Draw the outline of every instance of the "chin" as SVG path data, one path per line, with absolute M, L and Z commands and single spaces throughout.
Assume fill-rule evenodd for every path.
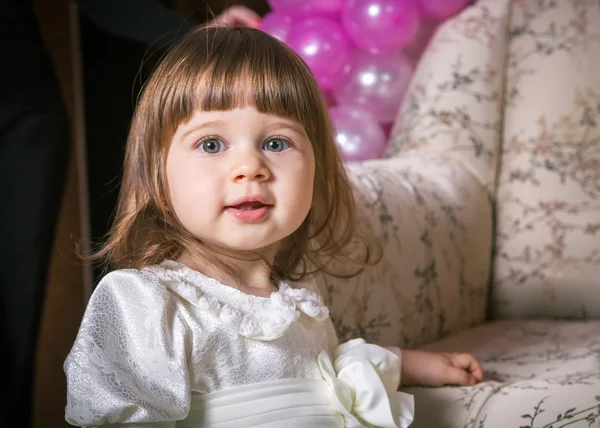
M 257 243 L 255 239 L 251 242 L 246 242 L 240 241 L 223 243 L 222 245 L 226 250 L 234 252 L 251 253 L 257 253 L 261 254 L 272 251 L 276 251 L 277 246 L 277 242 L 273 242 L 269 241 L 264 243 Z

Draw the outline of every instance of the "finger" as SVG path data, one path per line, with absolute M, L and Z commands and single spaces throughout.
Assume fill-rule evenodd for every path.
M 480 364 L 476 358 L 472 355 L 467 353 L 456 353 L 454 354 L 449 354 L 449 357 L 453 365 L 459 368 L 466 370 L 472 374 L 477 381 L 483 380 L 484 374 Z
M 444 384 L 463 386 L 470 386 L 474 385 L 478 382 L 473 375 L 469 372 L 461 368 L 457 367 L 450 366 L 447 370 L 444 377 Z
M 477 367 L 471 370 L 472 375 L 476 378 L 477 382 L 481 382 L 483 379 L 485 375 L 483 370 L 480 365 L 479 362 L 476 362 Z
M 229 26 L 245 26 L 257 28 L 260 24 L 260 16 L 256 12 L 246 7 L 237 5 L 239 6 L 233 6 L 225 10 L 216 20 L 220 23 Z

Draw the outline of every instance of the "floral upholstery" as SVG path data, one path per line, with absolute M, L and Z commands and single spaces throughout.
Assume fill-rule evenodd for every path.
M 484 321 L 487 296 L 487 281 L 490 269 L 489 258 L 491 247 L 491 208 L 487 191 L 459 164 L 450 163 L 436 154 L 411 153 L 397 158 L 350 165 L 351 177 L 356 188 L 364 234 L 371 238 L 377 237 L 383 248 L 383 258 L 380 263 L 351 281 L 319 277 L 322 293 L 332 310 L 333 319 L 341 341 L 360 336 L 368 341 L 391 345 L 415 346 Z
M 388 156 L 396 156 L 402 152 L 440 152 L 449 160 L 460 162 L 463 167 L 471 171 L 490 193 L 494 193 L 502 127 L 503 103 L 503 87 L 505 78 L 506 46 L 508 37 L 506 30 L 510 8 L 510 0 L 486 1 L 475 7 L 467 8 L 461 16 L 442 24 L 419 63 L 392 131 Z
M 600 426 L 600 2 L 596 0 L 481 0 L 441 26 L 418 65 L 394 125 L 387 159 L 348 165 L 356 191 L 364 233 L 382 243 L 383 262 L 350 281 L 318 277 L 341 339 L 360 337 L 382 344 L 473 352 L 481 359 L 489 378 L 475 388 L 410 388 L 416 399 L 415 427 L 508 427 L 547 428 Z
M 516 2 L 512 11 L 506 81 L 502 153 L 502 165 L 498 180 L 495 272 L 492 290 L 492 313 L 497 317 L 557 316 L 562 317 L 600 317 L 600 154 L 600 9 L 600 3 L 596 0 Z
M 511 427 L 522 428 L 597 427 L 600 423 L 600 320 L 589 321 L 511 320 L 503 320 L 487 323 L 424 347 L 430 350 L 455 350 L 471 352 L 479 358 L 486 370 L 486 380 L 474 387 L 406 388 L 406 392 L 415 394 L 416 418 L 411 428 L 463 428 L 499 428 Z

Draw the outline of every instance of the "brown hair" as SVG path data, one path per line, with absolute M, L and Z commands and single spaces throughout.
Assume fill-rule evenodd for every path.
M 258 30 L 247 28 L 205 27 L 193 30 L 164 57 L 145 86 L 133 118 L 126 148 L 123 179 L 116 216 L 107 240 L 93 258 L 103 260 L 116 268 L 139 268 L 159 263 L 165 259 L 176 259 L 183 250 L 205 251 L 207 247 L 182 227 L 172 209 L 165 174 L 166 155 L 177 126 L 189 120 L 195 111 L 227 110 L 250 105 L 260 111 L 296 120 L 303 125 L 312 144 L 315 158 L 315 178 L 312 206 L 305 221 L 280 247 L 272 267 L 273 276 L 283 279 L 301 280 L 310 274 L 322 271 L 340 277 L 354 276 L 373 260 L 370 245 L 356 235 L 357 218 L 354 197 L 334 140 L 334 133 L 320 89 L 308 68 L 298 55 L 280 41 Z M 338 263 L 357 267 L 351 272 L 338 270 Z

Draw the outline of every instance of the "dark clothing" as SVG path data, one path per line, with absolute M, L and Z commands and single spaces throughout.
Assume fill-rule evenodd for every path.
M 111 225 L 119 193 L 126 140 L 137 97 L 141 88 L 160 56 L 170 46 L 190 31 L 199 22 L 181 16 L 158 1 L 152 0 L 78 0 L 85 111 L 85 138 L 87 155 L 88 197 L 92 243 L 97 245 L 103 241 Z M 98 282 L 104 272 L 101 266 L 95 265 L 93 271 L 94 283 Z
M 5 396 L 0 405 L 0 425 L 8 427 L 31 427 L 32 391 L 34 376 L 34 359 L 45 287 L 55 227 L 63 190 L 69 143 L 67 118 L 51 61 L 43 45 L 33 11 L 33 0 L 0 0 L 0 51 L 3 55 L 0 70 L 0 175 L 2 206 L 0 213 L 0 322 L 2 370 L 8 381 L 4 388 Z
M 185 19 L 176 12 L 156 0 L 77 0 L 79 10 L 91 20 L 100 30 L 117 37 L 147 46 L 156 45 L 162 47 L 171 45 L 199 23 L 192 19 Z
M 57 217 L 63 192 L 69 145 L 68 121 L 53 66 L 41 39 L 33 7 L 34 0 L 0 0 L 0 51 L 2 55 L 0 70 L 0 176 L 2 203 L 0 212 L 0 311 L 1 368 L 9 383 L 5 384 L 6 398 L 0 403 L 0 427 L 27 428 L 32 425 L 32 413 L 35 355 L 45 288 Z M 136 95 L 142 79 L 135 80 L 148 46 L 163 48 L 175 42 L 197 23 L 190 19 L 186 20 L 156 0 L 80 0 L 83 56 L 86 135 L 92 229 L 96 241 L 106 233 L 117 195 L 126 137 Z

